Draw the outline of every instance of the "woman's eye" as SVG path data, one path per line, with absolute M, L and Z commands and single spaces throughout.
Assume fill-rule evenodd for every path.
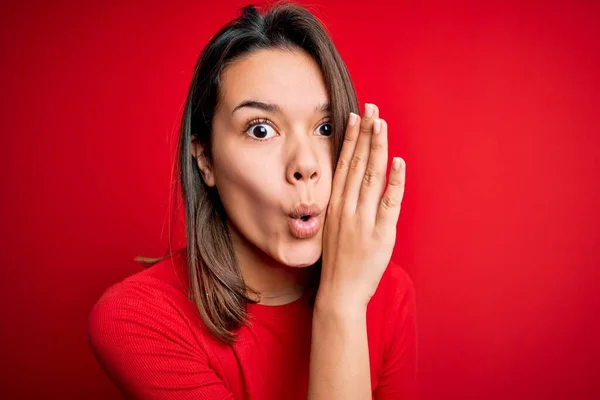
M 331 124 L 329 123 L 322 123 L 317 130 L 319 135 L 321 135 L 327 137 L 331 136 L 333 132 L 333 128 Z
M 248 128 L 246 132 L 252 138 L 258 140 L 266 140 L 277 135 L 274 129 L 269 125 L 265 123 L 261 123 L 259 124 L 254 124 Z

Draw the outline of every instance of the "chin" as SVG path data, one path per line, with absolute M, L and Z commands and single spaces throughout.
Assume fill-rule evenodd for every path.
M 322 246 L 320 236 L 318 240 L 312 240 L 302 243 L 290 243 L 280 250 L 279 261 L 286 266 L 294 268 L 303 268 L 312 266 L 318 261 L 322 253 Z

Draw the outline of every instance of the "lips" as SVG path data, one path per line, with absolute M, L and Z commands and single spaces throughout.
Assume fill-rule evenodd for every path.
M 318 206 L 314 204 L 310 205 L 304 203 L 295 207 L 289 215 L 292 218 L 299 218 L 307 216 L 313 217 L 321 214 L 321 210 Z
M 321 225 L 320 215 L 322 212 L 320 208 L 315 205 L 301 204 L 296 206 L 289 215 L 289 226 L 292 236 L 299 239 L 305 239 L 313 237 L 319 232 Z

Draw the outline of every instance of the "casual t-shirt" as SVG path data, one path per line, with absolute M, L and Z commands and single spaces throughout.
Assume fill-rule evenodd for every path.
M 183 251 L 109 287 L 94 306 L 89 317 L 89 340 L 94 354 L 113 382 L 128 399 L 201 400 L 244 399 L 253 400 L 306 399 L 308 388 L 312 311 L 307 294 L 290 304 L 276 306 L 249 304 L 247 310 L 251 323 L 236 330 L 236 342 L 228 345 L 214 337 L 204 325 L 194 304 L 188 297 L 188 281 L 186 255 Z M 416 344 L 415 299 L 412 281 L 400 266 L 390 263 L 367 309 L 367 329 L 373 399 L 383 400 L 416 398 Z

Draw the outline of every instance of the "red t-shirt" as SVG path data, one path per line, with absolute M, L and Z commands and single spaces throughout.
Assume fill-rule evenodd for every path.
M 198 311 L 186 295 L 189 282 L 185 252 L 181 252 L 108 288 L 93 308 L 89 317 L 89 341 L 96 357 L 111 379 L 127 398 L 171 400 L 218 400 L 225 399 L 274 400 L 307 398 L 312 312 L 306 295 L 294 302 L 282 306 L 248 305 L 248 313 L 253 325 L 240 327 L 235 344 L 225 344 L 213 337 L 203 324 Z M 416 345 L 415 300 L 412 282 L 403 269 L 391 262 L 367 308 L 367 326 L 373 399 L 383 400 L 416 398 Z

